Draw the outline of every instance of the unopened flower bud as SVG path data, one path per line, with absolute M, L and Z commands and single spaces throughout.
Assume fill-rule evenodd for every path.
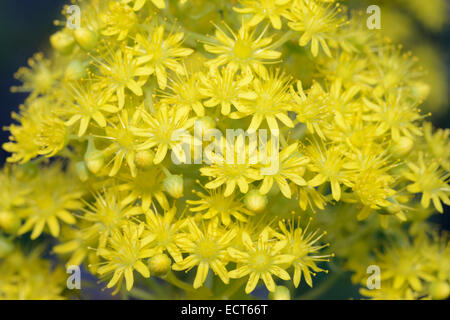
M 87 167 L 93 174 L 97 174 L 103 167 L 105 162 L 105 158 L 103 152 L 99 150 L 96 149 L 94 142 L 91 138 L 88 143 L 88 147 L 86 153 L 84 157 L 85 163 Z
M 135 163 L 138 168 L 145 169 L 149 167 L 153 164 L 153 160 L 155 155 L 152 151 L 148 150 L 144 150 L 146 151 L 140 151 L 136 153 L 135 158 Z
M 288 288 L 284 286 L 276 286 L 275 291 L 270 293 L 269 295 L 269 299 L 272 300 L 289 300 L 291 299 L 290 294 L 290 292 Z
M 176 199 L 181 198 L 183 195 L 183 177 L 179 175 L 168 175 L 163 182 L 164 189 L 168 192 L 170 196 Z
M 66 55 L 71 53 L 75 45 L 75 41 L 73 35 L 68 32 L 63 31 L 59 31 L 54 34 L 50 37 L 50 42 L 53 48 L 62 54 Z
M 403 136 L 401 137 L 400 137 L 398 141 L 395 142 L 392 149 L 394 154 L 401 157 L 406 155 L 413 149 L 414 145 L 413 139 Z
M 446 281 L 435 281 L 437 282 L 433 282 L 430 286 L 430 294 L 433 300 L 444 300 L 448 298 L 450 294 L 450 287 L 448 282 Z
M 5 231 L 6 233 L 13 234 L 19 229 L 20 225 L 20 220 L 18 216 L 12 212 L 10 211 L 0 211 L 0 229 Z
M 78 60 L 72 60 L 68 65 L 65 71 L 65 79 L 69 81 L 75 81 L 80 79 L 86 76 L 87 75 L 85 63 L 82 62 Z
M 171 259 L 165 254 L 158 254 L 154 256 L 149 260 L 149 266 L 150 272 L 152 275 L 159 276 L 165 276 L 171 269 Z
M 265 209 L 268 203 L 267 198 L 265 195 L 261 195 L 259 191 L 257 190 L 250 190 L 245 197 L 244 202 L 247 208 L 250 210 L 257 212 L 261 211 Z
M 213 118 L 212 118 L 208 116 L 204 116 L 196 120 L 196 125 L 200 128 L 202 129 L 203 133 L 207 132 L 207 131 L 212 129 L 216 127 L 216 123 Z
M 74 32 L 74 38 L 81 48 L 87 51 L 94 49 L 97 44 L 98 40 L 96 33 L 86 28 L 80 27 L 82 28 L 77 28 Z
M 88 180 L 89 175 L 87 166 L 86 166 L 85 162 L 81 161 L 82 162 L 78 162 L 75 166 L 75 170 L 80 180 L 80 181 L 84 182 Z
M 430 94 L 431 90 L 430 86 L 426 83 L 422 81 L 417 81 L 411 84 L 412 94 L 412 95 L 418 99 L 416 100 L 423 101 L 427 99 L 427 98 Z

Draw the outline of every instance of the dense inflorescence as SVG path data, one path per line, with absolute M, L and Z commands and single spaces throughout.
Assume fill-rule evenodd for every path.
M 354 12 L 332 0 L 151 1 L 139 0 L 81 0 L 73 3 L 81 8 L 81 24 L 75 30 L 63 25 L 50 39 L 52 50 L 45 55 L 38 53 L 15 75 L 23 84 L 13 89 L 30 93 L 19 112 L 12 115 L 15 122 L 9 126 L 10 140 L 2 147 L 11 154 L 0 176 L 0 298 L 64 298 L 65 278 L 42 257 L 54 254 L 61 265 L 73 266 L 83 265 L 116 293 L 139 298 L 173 298 L 244 297 L 261 284 L 276 297 L 279 292 L 295 297 L 294 289 L 303 284 L 313 287 L 313 276 L 331 269 L 330 278 L 349 270 L 365 297 L 394 299 L 443 298 L 449 297 L 450 251 L 446 234 L 439 235 L 427 218 L 450 204 L 448 183 L 450 162 L 448 129 L 434 129 L 421 108 L 430 90 L 417 58 L 376 31 L 367 29 L 361 12 Z M 251 133 L 264 131 L 279 134 L 268 141 L 270 158 L 278 154 L 276 167 L 256 157 L 255 143 L 241 134 L 235 139 L 224 138 L 228 129 Z M 366 289 L 369 265 L 381 268 L 381 288 Z M 31 238 L 36 248 L 27 254 L 20 241 Z M 223 135 L 217 138 L 203 136 L 209 130 Z M 44 287 L 39 272 L 51 285 Z M 164 279 L 165 283 L 154 281 L 155 276 Z

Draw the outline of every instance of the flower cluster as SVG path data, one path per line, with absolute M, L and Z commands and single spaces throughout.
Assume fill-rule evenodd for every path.
M 445 298 L 449 295 L 448 252 L 447 240 L 427 239 L 432 230 L 426 220 L 434 211 L 442 213 L 449 203 L 449 130 L 435 129 L 420 108 L 430 89 L 416 58 L 375 32 L 361 28 L 360 15 L 333 0 L 194 1 L 132 0 L 78 0 L 81 11 L 81 26 L 73 31 L 65 26 L 51 37 L 52 52 L 36 55 L 15 75 L 23 84 L 13 89 L 30 93 L 9 127 L 10 139 L 2 147 L 11 154 L 0 176 L 0 239 L 22 237 L 45 242 L 64 264 L 85 266 L 115 292 L 140 298 L 143 292 L 135 287 L 149 286 L 148 297 L 156 297 L 160 285 L 171 285 L 174 297 L 239 297 L 251 294 L 260 283 L 276 296 L 281 284 L 293 290 L 304 282 L 312 288 L 314 278 L 336 254 L 340 261 L 332 263 L 335 270 L 351 270 L 360 276 L 362 266 L 378 263 L 382 270 L 383 288 L 375 292 L 361 290 L 365 296 L 392 298 Z M 413 245 L 401 245 L 393 238 L 386 250 L 378 252 L 378 262 L 370 261 L 376 234 L 408 234 L 416 239 Z M 8 273 L 1 272 L 0 297 L 34 297 L 38 289 L 44 290 L 41 297 L 59 298 L 57 278 L 53 289 L 34 288 L 27 295 L 9 291 Z M 271 132 L 271 137 L 261 151 L 248 136 L 258 132 Z M 19 249 L 0 252 L 0 268 L 7 268 Z M 223 22 L 210 24 L 203 21 L 222 11 Z M 223 138 L 229 129 L 240 132 L 234 139 Z M 198 146 L 208 159 L 199 159 Z M 272 162 L 264 161 L 261 152 L 268 154 Z M 222 133 L 220 139 L 207 132 Z M 155 276 L 166 282 L 154 281 Z

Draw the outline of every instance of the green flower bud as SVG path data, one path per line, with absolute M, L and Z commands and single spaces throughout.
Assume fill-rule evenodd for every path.
M 417 81 L 411 84 L 412 90 L 412 95 L 418 99 L 419 101 L 423 101 L 427 99 L 430 94 L 431 90 L 430 86 L 426 83 L 422 81 Z
M 88 180 L 89 175 L 88 170 L 86 166 L 85 162 L 81 161 L 76 164 L 75 167 L 76 172 L 80 180 L 80 181 L 84 182 Z
M 150 273 L 153 275 L 161 277 L 166 275 L 171 269 L 171 265 L 172 263 L 170 258 L 165 254 L 160 254 L 153 256 L 149 261 L 148 266 L 149 264 Z
M 265 195 L 261 195 L 258 190 L 250 190 L 246 195 L 244 199 L 244 202 L 247 208 L 250 210 L 257 212 L 264 210 L 266 208 L 268 201 L 266 196 Z
M 196 120 L 196 125 L 197 125 L 201 127 L 203 132 L 205 132 L 216 127 L 216 123 L 213 118 L 212 118 L 208 116 L 204 116 Z
M 96 33 L 86 28 L 81 27 L 81 28 L 76 29 L 74 32 L 74 37 L 79 46 L 86 51 L 89 51 L 95 48 L 97 44 L 98 40 Z
M 59 31 L 54 34 L 50 37 L 50 42 L 53 48 L 62 54 L 66 55 L 71 53 L 75 45 L 75 41 L 73 35 L 67 32 L 63 31 Z
M 87 74 L 86 69 L 86 64 L 78 60 L 72 60 L 68 65 L 65 71 L 65 79 L 69 81 L 73 81 L 78 80 L 84 77 L 86 77 Z
M 86 153 L 84 157 L 85 163 L 87 167 L 93 174 L 97 174 L 103 167 L 105 162 L 105 158 L 103 152 L 99 150 L 96 149 L 93 139 L 89 139 L 88 146 Z
M 179 175 L 168 175 L 163 182 L 164 189 L 168 192 L 170 196 L 176 199 L 181 198 L 183 195 L 183 177 Z
M 135 163 L 138 168 L 145 169 L 149 167 L 153 164 L 153 160 L 155 155 L 154 152 L 147 150 L 145 151 L 141 151 L 136 153 L 135 158 Z
M 288 288 L 284 286 L 276 286 L 275 291 L 270 293 L 269 295 L 269 299 L 272 300 L 289 300 L 291 299 L 290 294 L 290 292 Z
M 20 220 L 18 216 L 12 212 L 10 211 L 0 211 L 0 229 L 4 230 L 7 233 L 11 234 L 15 234 L 18 229 L 19 229 L 20 225 Z
M 392 150 L 394 154 L 400 157 L 405 156 L 413 149 L 414 145 L 414 141 L 410 138 L 404 136 L 399 138 L 399 140 L 394 143 Z
M 448 282 L 446 281 L 435 281 L 437 282 L 433 282 L 430 286 L 430 294 L 433 300 L 444 300 L 448 298 L 450 294 L 450 287 Z

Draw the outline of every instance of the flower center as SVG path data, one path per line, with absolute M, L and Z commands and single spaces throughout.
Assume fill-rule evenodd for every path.
M 234 53 L 236 57 L 242 60 L 248 59 L 251 56 L 252 52 L 252 47 L 250 42 L 246 40 L 240 40 L 240 39 L 236 41 L 234 48 Z
M 265 254 L 261 252 L 261 253 L 256 254 L 256 256 L 254 256 L 254 265 L 256 270 L 260 272 L 262 272 L 266 271 L 270 263 L 270 258 Z
M 204 258 L 212 258 L 216 253 L 216 246 L 214 242 L 207 240 L 202 242 L 199 245 L 199 252 L 201 257 Z

